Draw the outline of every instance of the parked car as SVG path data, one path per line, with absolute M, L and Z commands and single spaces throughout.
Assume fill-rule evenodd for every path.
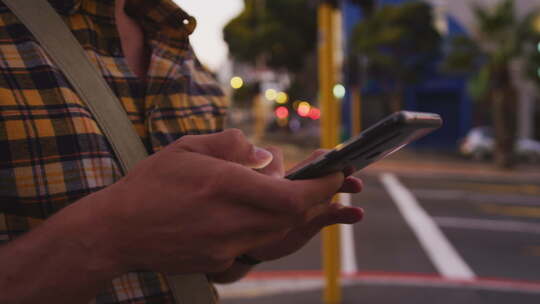
M 539 163 L 540 161 L 540 142 L 538 141 L 526 138 L 521 138 L 523 139 L 518 139 L 517 146 L 517 155 L 520 157 L 524 158 L 524 159 L 532 162 Z
M 459 146 L 459 150 L 462 155 L 478 160 L 483 160 L 491 157 L 495 148 L 494 133 L 491 127 L 483 126 L 481 127 L 476 127 L 470 130 L 466 136 L 466 137 L 461 140 Z M 533 162 L 540 162 L 540 142 L 538 141 L 526 138 L 521 138 L 517 140 L 515 150 L 516 155 L 521 159 Z

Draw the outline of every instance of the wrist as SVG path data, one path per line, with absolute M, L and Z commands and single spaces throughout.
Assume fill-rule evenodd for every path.
M 89 272 L 101 272 L 105 274 L 112 274 L 112 277 L 128 272 L 129 267 L 125 264 L 125 260 L 119 255 L 116 247 L 118 243 L 113 239 L 115 223 L 113 217 L 106 212 L 110 199 L 107 189 L 89 195 L 75 204 L 70 206 L 65 210 L 69 228 L 66 229 L 69 233 L 68 237 L 71 241 L 72 250 L 77 251 L 85 260 Z

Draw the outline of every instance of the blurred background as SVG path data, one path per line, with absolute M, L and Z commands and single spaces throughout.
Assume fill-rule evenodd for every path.
M 333 133 L 336 144 L 356 135 L 390 113 L 401 110 L 433 112 L 441 115 L 446 123 L 442 128 L 389 158 L 360 172 L 366 186 L 363 194 L 341 197 L 341 201 L 360 205 L 366 209 L 366 220 L 354 227 L 340 227 L 337 235 L 339 242 L 331 243 L 317 238 L 291 257 L 261 265 L 247 278 L 236 284 L 219 287 L 224 303 L 460 303 L 540 303 L 540 0 L 344 0 L 326 1 L 304 0 L 175 0 L 182 7 L 198 19 L 198 27 L 191 40 L 200 59 L 222 84 L 231 101 L 228 126 L 242 129 L 258 146 L 274 145 L 284 149 L 288 168 L 303 159 L 319 146 L 329 146 L 324 134 Z M 328 266 L 329 243 L 340 249 L 339 256 L 329 262 L 340 267 L 339 287 L 329 287 Z

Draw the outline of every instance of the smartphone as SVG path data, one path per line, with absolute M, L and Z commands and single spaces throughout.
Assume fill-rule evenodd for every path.
M 320 177 L 335 172 L 342 171 L 346 168 L 351 167 L 356 171 L 360 170 L 377 161 L 399 150 L 408 144 L 432 132 L 442 126 L 443 121 L 438 114 L 420 112 L 400 111 L 389 116 L 367 129 L 357 136 L 339 145 L 332 150 L 303 166 L 286 176 L 289 180 L 308 179 Z

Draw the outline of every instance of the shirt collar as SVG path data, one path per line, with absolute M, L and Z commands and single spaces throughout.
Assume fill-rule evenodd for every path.
M 179 34 L 174 32 L 182 32 L 183 35 L 188 36 L 196 29 L 196 20 L 173 2 L 172 0 L 127 0 L 126 12 L 140 22 L 142 26 L 146 28 L 147 31 L 155 31 L 156 29 L 165 34 L 169 34 L 175 36 Z
M 73 13 L 79 9 L 82 0 L 48 0 L 51 5 L 57 10 L 57 12 L 63 15 L 69 15 Z
M 163 31 L 170 34 L 180 30 L 183 35 L 189 36 L 196 29 L 196 19 L 191 16 L 179 7 L 171 0 L 127 0 L 126 9 L 127 13 L 139 21 L 146 31 Z M 51 5 L 61 14 L 68 15 L 75 13 L 80 8 L 83 1 L 89 1 L 110 2 L 110 6 L 114 8 L 114 0 L 48 0 Z M 101 12 L 95 12 L 98 16 Z M 110 14 L 109 10 L 106 14 Z

